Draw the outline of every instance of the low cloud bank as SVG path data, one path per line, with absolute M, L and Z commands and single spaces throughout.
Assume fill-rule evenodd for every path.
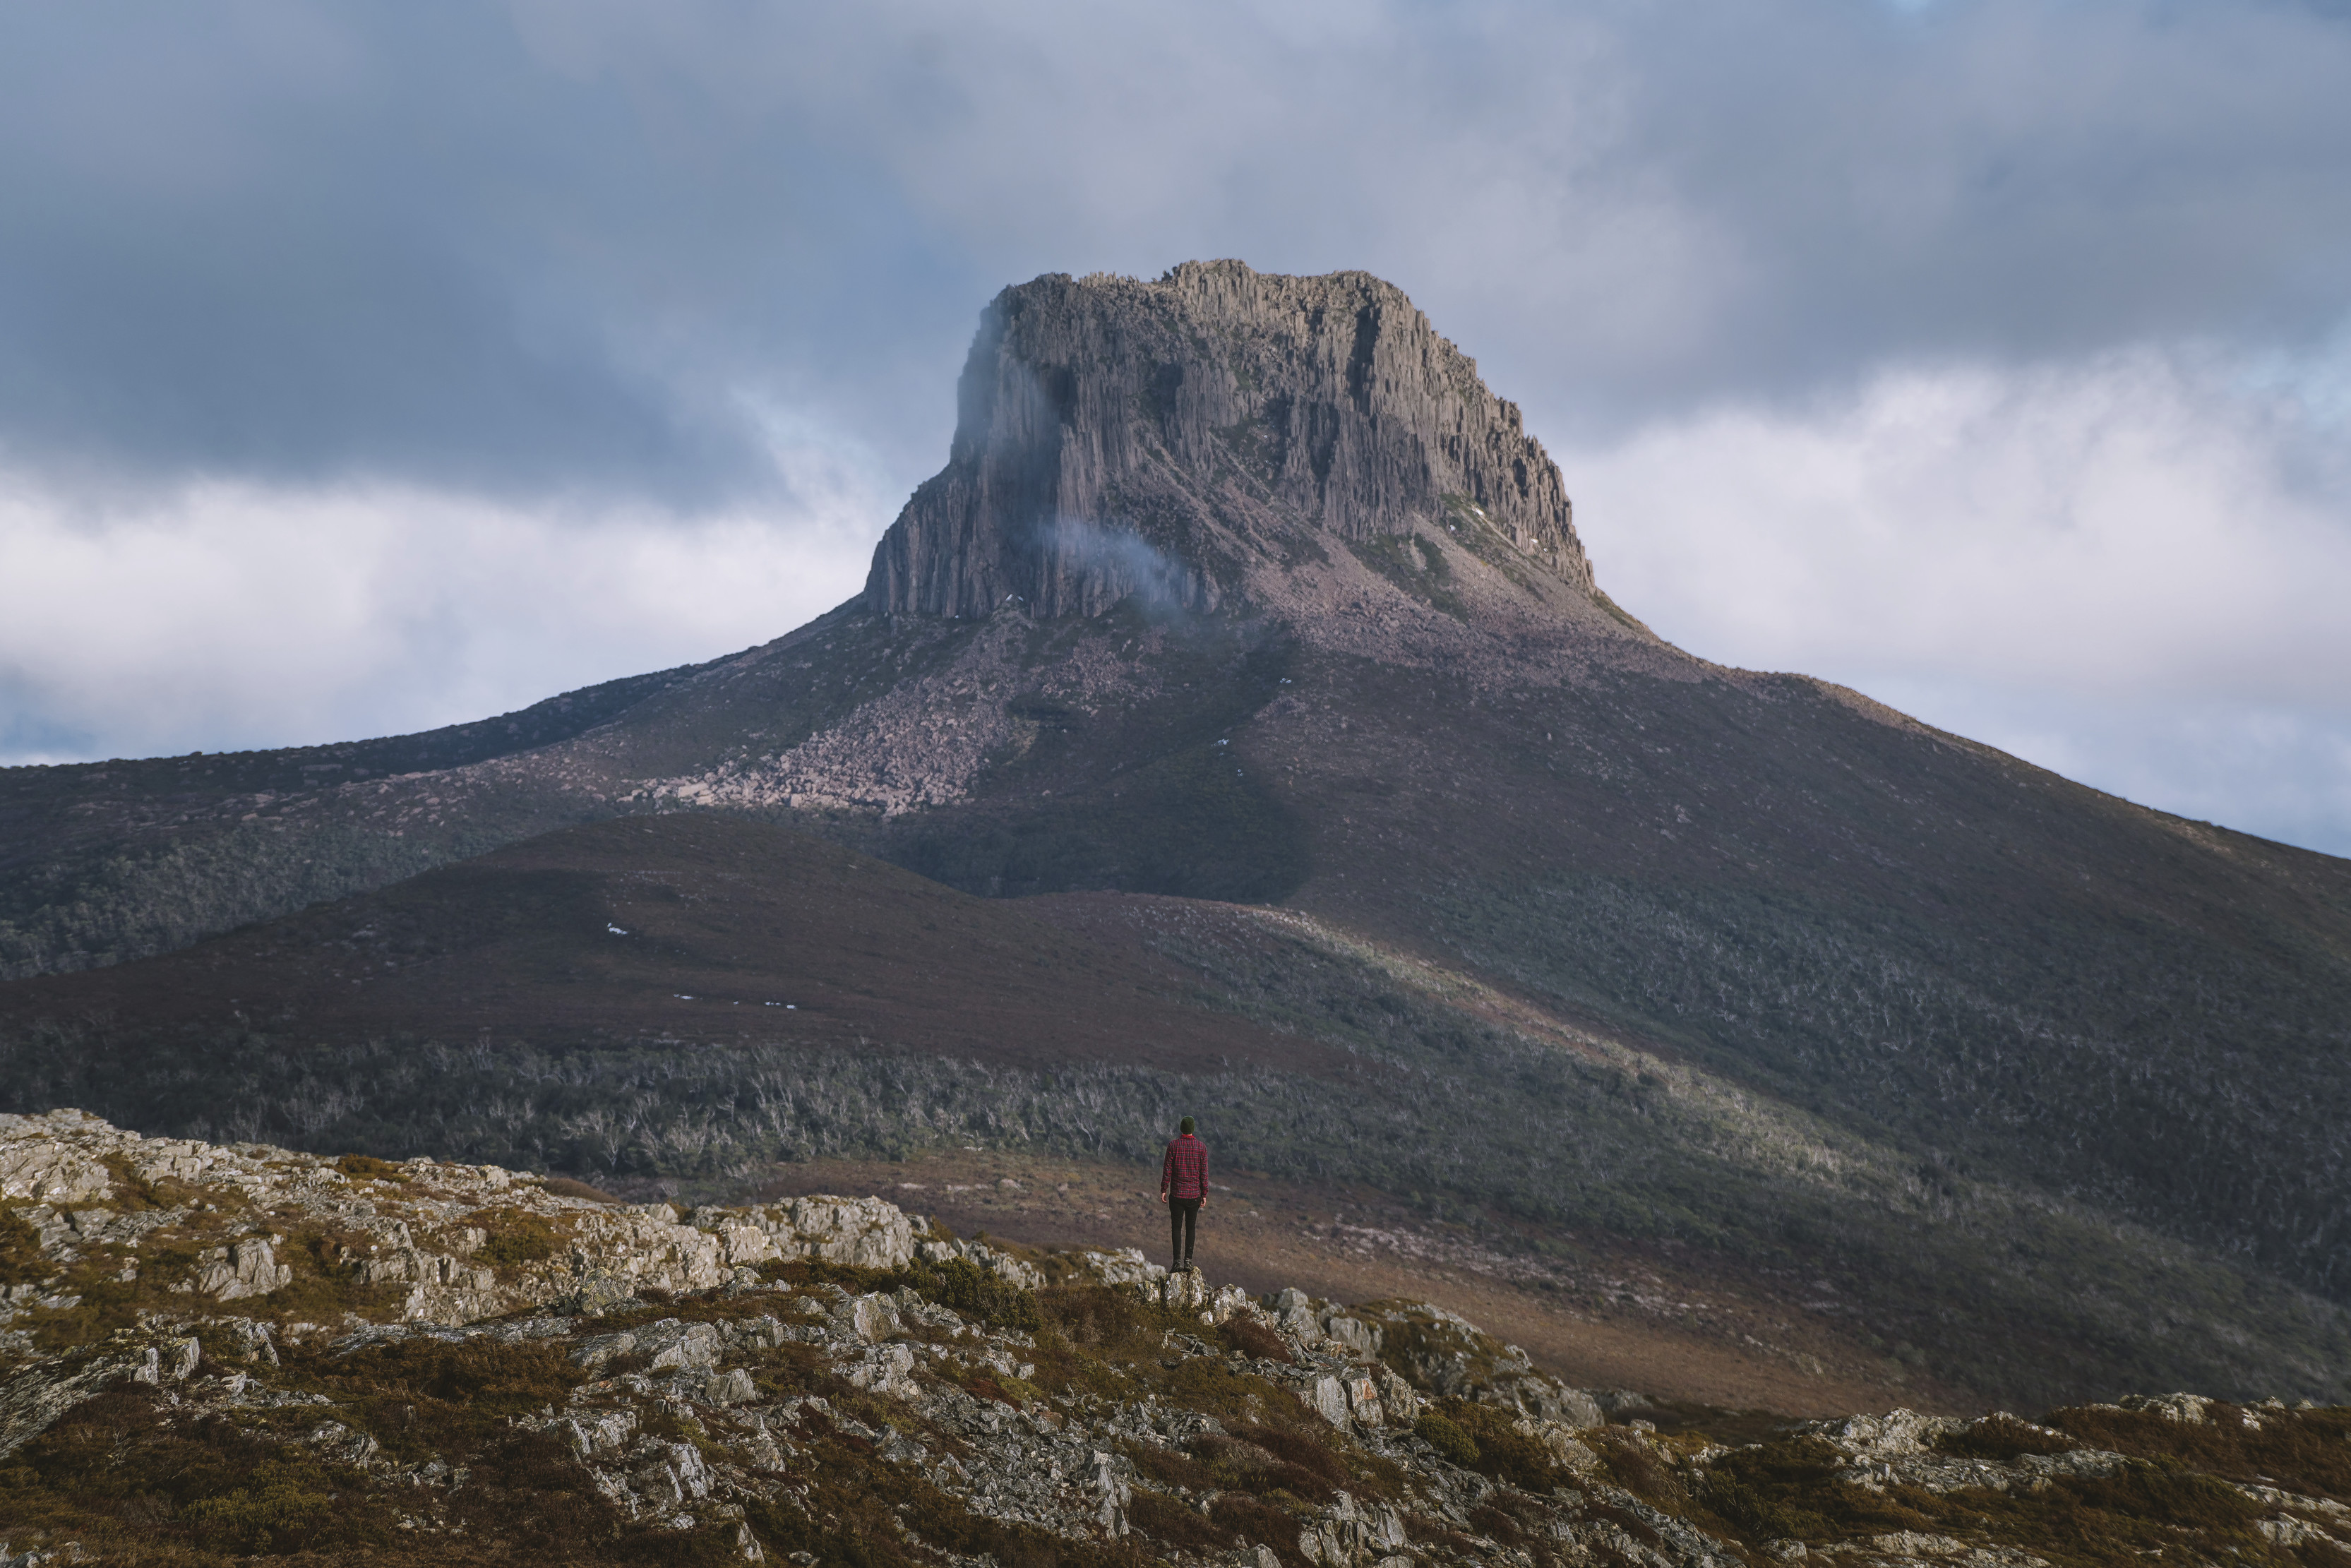
M 582 685 L 716 656 L 778 636 L 856 593 L 892 500 L 862 454 L 802 439 L 783 455 L 795 484 L 765 505 L 686 517 L 650 507 L 558 501 L 521 505 L 402 486 L 298 488 L 246 482 L 199 482 L 96 505 L 15 475 L 0 480 L 0 765 L 283 746 L 413 731 L 510 710 Z
M 1609 592 L 1663 633 L 1705 657 L 1746 667 L 1799 670 L 1847 683 L 1927 719 L 2141 802 L 2339 853 L 2351 852 L 2351 621 L 2340 610 L 2351 570 L 2351 463 L 2335 445 L 2325 364 L 2283 380 L 2221 358 L 2139 351 L 2025 371 L 1964 367 L 1887 372 L 1849 396 L 1800 410 L 1724 408 L 1651 426 L 1614 446 L 1563 455 L 1583 528 Z

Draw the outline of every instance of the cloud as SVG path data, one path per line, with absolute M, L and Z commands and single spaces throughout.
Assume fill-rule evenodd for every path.
M 1728 406 L 1649 427 L 1616 445 L 1566 454 L 1584 533 L 1608 590 L 1672 640 L 1720 663 L 1807 671 L 1852 685 L 1938 724 L 2150 804 L 2338 851 L 2351 851 L 2351 620 L 2340 609 L 2351 574 L 2351 465 L 2325 410 L 2225 361 L 2137 350 L 2059 369 L 2006 371 L 1980 366 L 1886 372 L 1853 396 L 1796 409 Z
M 799 426 L 779 423 L 769 432 L 796 481 L 792 508 L 677 516 L 637 506 L 522 507 L 453 493 L 388 485 L 308 489 L 206 480 L 92 504 L 20 476 L 0 476 L 0 764 L 298 744 L 420 729 L 510 710 L 579 685 L 717 656 L 770 638 L 851 597 L 862 585 L 878 521 L 890 514 L 867 455 Z
M 1037 532 L 1040 553 L 1054 572 L 1081 573 L 1104 584 L 1103 597 L 1110 601 L 1131 597 L 1143 611 L 1156 615 L 1215 607 L 1216 592 L 1205 570 L 1169 556 L 1128 527 L 1102 524 L 1071 515 L 1040 522 Z

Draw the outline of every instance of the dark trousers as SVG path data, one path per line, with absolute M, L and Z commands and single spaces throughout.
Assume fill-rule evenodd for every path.
M 1170 1198 L 1168 1204 L 1171 1229 L 1171 1243 L 1175 1263 L 1179 1266 L 1191 1258 L 1197 1219 L 1202 1199 Z

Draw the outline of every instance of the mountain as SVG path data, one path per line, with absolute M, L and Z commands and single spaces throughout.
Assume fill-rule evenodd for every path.
M 1339 1050 L 1424 1092 L 1345 1089 L 1300 1065 L 1278 1067 L 1284 1116 L 1249 1119 L 1264 1082 L 1236 1069 L 1217 1104 L 1270 1149 L 1262 1167 L 1355 1171 L 1422 1205 L 1461 1204 L 1538 1230 L 1677 1239 L 1759 1270 L 1844 1271 L 1965 1386 L 2034 1390 L 2191 1371 L 2210 1388 L 2331 1390 L 2345 1359 L 2351 864 L 2131 806 L 1812 679 L 1712 666 L 1659 641 L 1594 583 L 1555 466 L 1400 292 L 1365 275 L 1273 278 L 1230 262 L 1182 266 L 1161 279 L 1040 277 L 990 305 L 961 382 L 955 446 L 883 537 L 862 596 L 767 646 L 452 733 L 295 753 L 12 771 L 0 781 L 16 1105 L 73 1090 L 77 1061 L 172 1061 L 187 1125 L 293 1138 L 371 1135 L 320 1101 L 290 1121 L 267 1109 L 324 981 L 273 969 L 293 1012 L 223 1022 L 203 987 L 138 978 L 196 936 L 369 888 L 413 873 L 582 822 L 700 818 L 790 826 L 966 894 L 1125 932 L 1127 962 L 1180 967 L 1199 1007 Z M 900 1103 L 793 1058 L 856 1111 L 745 1135 L 759 1031 L 735 1053 L 619 1006 L 609 1028 L 553 1002 L 560 965 L 517 987 L 531 1007 L 475 1022 L 439 1010 L 326 1009 L 319 1040 L 352 1052 L 406 1033 L 466 1057 L 462 1103 L 416 1082 L 378 1132 L 589 1159 L 564 1120 L 632 1094 L 666 1106 L 675 1134 L 622 1151 L 624 1164 L 706 1176 L 759 1157 L 921 1145 L 971 1079 Z M 1207 1082 L 1191 1058 L 1142 1061 L 1105 1045 L 1078 1077 L 987 1081 L 1058 1147 L 1132 1153 L 1099 1108 L 1144 1118 L 1167 1102 L 1138 1071 Z M 520 1052 L 602 1050 L 611 1071 L 568 1109 L 523 1096 L 516 1126 L 486 1129 L 475 1104 L 520 1083 Z M 890 1045 L 938 1070 L 918 964 L 896 979 Z M 228 940 L 232 967 L 321 942 L 336 913 Z M 701 995 L 709 967 L 682 954 L 673 990 Z M 793 973 L 773 952 L 745 960 L 765 984 Z M 217 1102 L 226 1082 L 250 1086 L 242 1124 Z M 664 1097 L 690 1078 L 704 1120 Z
M 945 1563 L 1117 1567 L 1187 1561 L 1245 1568 L 1527 1563 L 1697 1568 L 1823 1553 L 1881 1565 L 2331 1561 L 2351 1538 L 2351 1411 L 2168 1396 L 1969 1421 L 1903 1410 L 1797 1424 L 1565 1385 L 1468 1320 L 1426 1301 L 1332 1301 L 1292 1287 L 1259 1295 L 1094 1248 L 1019 1249 L 964 1239 L 883 1200 L 813 1197 L 729 1207 L 632 1205 L 529 1171 L 146 1138 L 68 1111 L 0 1121 L 1 1268 L 16 1327 L 0 1346 L 0 1468 L 7 1563 L 706 1563 L 776 1561 L 888 1568 Z

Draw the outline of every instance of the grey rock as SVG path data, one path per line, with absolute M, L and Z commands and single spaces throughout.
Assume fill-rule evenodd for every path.
M 868 1343 L 877 1343 L 896 1337 L 904 1332 L 893 1300 L 887 1294 L 871 1293 L 848 1301 L 835 1316 L 843 1330 Z
M 1818 1423 L 1813 1428 L 1842 1448 L 1859 1457 L 1880 1460 L 1920 1455 L 1930 1450 L 1937 1437 L 1967 1424 L 1952 1418 L 1926 1416 L 1905 1409 L 1897 1409 L 1883 1416 L 1861 1415 L 1838 1422 Z
M 2127 1396 L 2117 1401 L 2116 1407 L 2130 1411 L 2155 1414 L 2173 1421 L 2191 1425 L 2208 1424 L 2208 1411 L 2215 1402 L 2210 1398 L 2188 1393 L 2174 1393 L 2166 1396 Z
M 144 1347 L 136 1352 L 121 1350 L 50 1359 L 25 1369 L 0 1385 L 0 1458 L 4 1458 L 47 1429 L 60 1416 L 126 1377 L 135 1375 L 148 1364 Z
M 1390 1417 L 1398 1423 L 1408 1426 L 1417 1419 L 1421 1412 L 1422 1402 L 1409 1383 L 1392 1370 L 1382 1369 L 1379 1379 L 1382 1402 Z
M 1361 272 L 1303 278 L 1256 273 L 1235 260 L 1183 264 L 1157 280 L 1052 275 L 1006 290 L 987 308 L 958 385 L 958 425 L 946 467 L 917 490 L 876 549 L 865 597 L 876 612 L 981 618 L 1015 601 L 1033 615 L 1096 614 L 1133 594 L 1194 610 L 1214 609 L 1235 581 L 1220 564 L 1258 555 L 1294 533 L 1362 541 L 1425 525 L 1439 532 L 1461 507 L 1546 570 L 1588 591 L 1592 576 L 1557 470 L 1510 404 L 1492 396 L 1465 357 L 1395 287 Z
M 681 1323 L 674 1320 L 664 1320 L 639 1332 L 636 1349 L 649 1356 L 653 1371 L 708 1368 L 716 1364 L 723 1344 L 717 1326 L 707 1322 Z
M 1337 1377 L 1325 1375 L 1312 1377 L 1302 1384 L 1299 1390 L 1301 1402 L 1332 1426 L 1344 1428 L 1350 1424 L 1351 1415 L 1346 1385 Z
M 196 1278 L 194 1290 L 225 1301 L 245 1297 L 266 1294 L 292 1281 L 292 1267 L 276 1262 L 270 1240 L 263 1237 L 248 1237 L 212 1252 Z
M 1366 1358 L 1374 1358 L 1378 1355 L 1383 1337 L 1379 1325 L 1333 1312 L 1322 1320 L 1322 1327 L 1328 1337 L 1355 1354 Z
M 737 1367 L 718 1373 L 707 1384 L 705 1396 L 712 1404 L 728 1406 L 747 1403 L 758 1397 L 758 1389 L 748 1370 Z
M 1044 1284 L 1044 1274 L 1033 1266 L 985 1243 L 967 1239 L 924 1240 L 914 1244 L 914 1254 L 925 1261 L 938 1264 L 961 1260 L 997 1275 L 1019 1290 L 1036 1290 Z

